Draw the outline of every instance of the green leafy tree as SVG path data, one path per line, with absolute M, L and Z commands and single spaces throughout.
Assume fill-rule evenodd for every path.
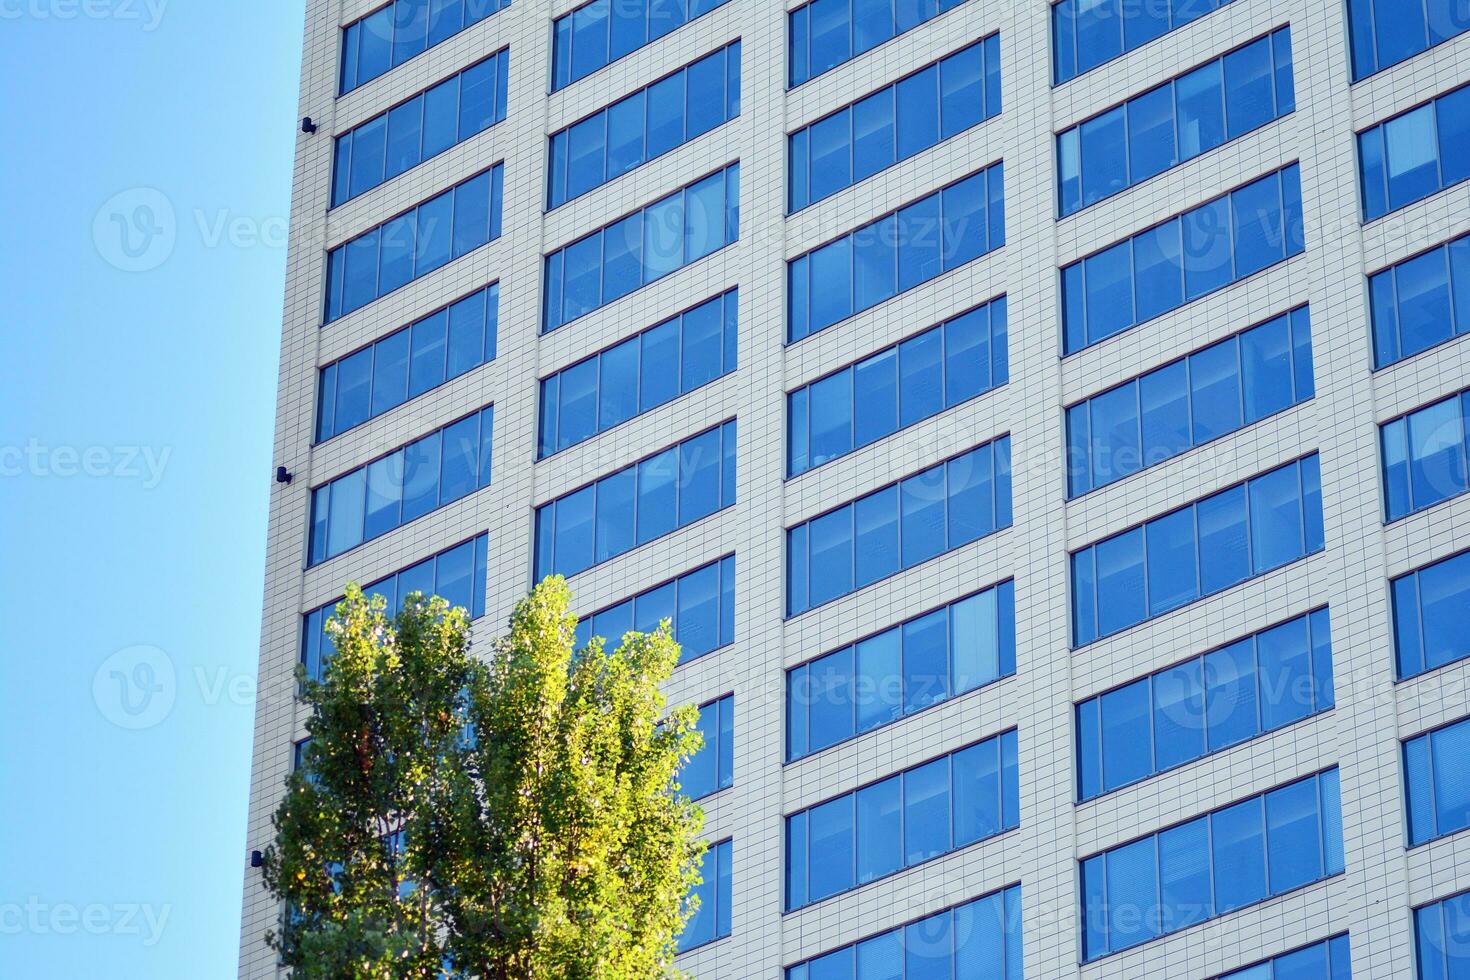
M 597 640 L 573 657 L 575 618 L 569 613 L 570 591 L 560 577 L 546 580 L 516 607 L 508 634 L 495 642 L 487 664 L 471 656 L 464 611 L 414 596 L 391 622 L 380 598 L 366 599 L 354 585 L 329 625 L 337 649 L 320 684 L 303 678 L 301 697 L 310 707 L 309 741 L 274 819 L 276 842 L 266 851 L 265 882 L 283 903 L 282 921 L 267 939 L 298 978 L 438 978 L 446 972 L 492 980 L 651 980 L 671 974 L 676 938 L 694 909 L 684 896 L 700 879 L 702 811 L 677 792 L 677 774 L 700 745 L 692 706 L 668 712 L 660 689 L 678 660 L 667 622 L 651 634 L 628 633 L 613 652 Z

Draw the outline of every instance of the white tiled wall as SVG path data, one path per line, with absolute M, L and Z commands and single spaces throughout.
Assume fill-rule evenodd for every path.
M 575 577 L 579 608 L 590 612 L 733 550 L 738 568 L 736 644 L 680 668 L 668 689 L 676 703 L 736 694 L 736 784 L 706 803 L 709 839 L 734 838 L 733 935 L 680 959 L 698 977 L 778 978 L 784 966 L 1014 882 L 1022 883 L 1026 977 L 1203 978 L 1350 929 L 1356 977 L 1411 978 L 1410 907 L 1470 886 L 1470 840 L 1464 835 L 1405 853 L 1396 741 L 1465 714 L 1470 665 L 1394 685 L 1387 579 L 1470 545 L 1470 496 L 1384 528 L 1380 522 L 1375 423 L 1466 386 L 1470 343 L 1463 340 L 1371 375 L 1364 275 L 1470 229 L 1470 185 L 1445 192 L 1363 228 L 1359 225 L 1353 131 L 1470 79 L 1470 35 L 1350 87 L 1342 0 L 1242 0 L 1059 88 L 1051 88 L 1047 0 L 974 0 L 792 92 L 785 91 L 785 6 L 772 0 L 736 0 L 559 93 L 547 96 L 551 24 L 574 0 L 524 0 L 340 99 L 335 99 L 338 28 L 378 6 L 377 0 L 313 0 L 308 4 L 300 111 L 321 128 L 298 139 L 275 455 L 297 478 L 272 498 L 248 848 L 263 848 L 304 717 L 291 700 L 302 613 L 338 596 L 345 580 L 371 581 L 483 530 L 490 538 L 488 613 L 476 635 L 488 639 L 530 584 L 532 507 L 726 418 L 739 418 L 738 505 Z M 1333 764 L 1341 766 L 1347 869 L 1345 875 L 1079 968 L 1077 858 Z M 1071 706 L 1077 700 L 1326 602 L 1332 607 L 1337 709 L 1088 804 L 1074 806 Z M 1310 451 L 1322 454 L 1326 552 L 1074 652 L 1069 649 L 1067 551 Z M 1304 302 L 1310 302 L 1317 380 L 1316 400 L 1071 503 L 1064 500 L 1062 407 Z M 1021 828 L 789 915 L 782 915 L 782 815 L 1010 727 L 1020 729 Z M 1305 254 L 1061 362 L 1057 267 L 1293 160 L 1301 163 L 1307 246 Z M 783 767 L 783 668 L 1013 575 L 1016 581 L 1017 676 Z M 1059 223 L 1055 216 L 1053 132 L 1287 22 L 1293 29 L 1297 112 Z M 1004 432 L 1013 441 L 1015 526 L 788 622 L 783 619 L 783 527 Z M 1009 296 L 1010 384 L 792 481 L 784 481 L 784 392 L 1003 292 Z M 1006 161 L 1006 247 L 789 348 L 784 345 L 784 260 L 997 159 Z M 785 220 L 785 133 L 997 29 L 1002 33 L 1003 114 Z M 740 289 L 739 372 L 536 465 L 537 379 L 736 284 Z M 741 242 L 544 337 L 538 337 L 541 255 L 736 158 L 741 162 Z M 544 216 L 547 133 L 738 37 L 743 45 L 742 113 L 739 119 Z M 495 403 L 494 485 L 322 565 L 304 571 L 310 489 L 489 401 Z M 501 283 L 497 360 L 319 447 L 313 447 L 315 369 L 492 280 Z M 503 238 L 326 327 L 321 326 L 325 250 L 499 160 L 505 162 Z M 508 120 L 327 215 L 332 136 L 507 44 L 511 51 Z M 276 961 L 262 940 L 278 909 L 247 867 L 239 976 L 274 977 Z

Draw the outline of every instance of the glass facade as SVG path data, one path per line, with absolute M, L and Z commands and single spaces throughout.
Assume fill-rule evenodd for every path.
M 337 137 L 334 146 L 332 194 L 333 207 L 358 196 L 504 120 L 508 86 L 509 50 L 504 48 L 463 71 Z
M 319 370 L 316 439 L 321 442 L 343 433 L 481 365 L 494 360 L 496 352 L 499 296 L 499 284 L 492 284 Z
M 1303 306 L 1067 408 L 1069 496 L 1077 497 L 1158 464 L 1311 399 L 1315 393 L 1309 313 Z
M 787 395 L 788 442 L 788 475 L 794 477 L 1005 384 L 1008 379 L 1006 298 L 1000 297 L 793 391 Z
M 788 208 L 794 213 L 1000 114 L 1000 35 L 995 33 L 789 135 Z
M 787 530 L 787 615 L 793 617 L 1011 525 L 1010 439 L 1004 436 Z
M 1341 873 L 1344 869 L 1338 771 L 1334 768 L 1096 855 L 1080 862 L 1084 961 L 1092 961 Z
M 1465 719 L 1405 741 L 1403 745 L 1403 758 L 1409 845 L 1414 846 L 1470 828 L 1470 719 Z
M 1324 541 L 1319 462 L 1315 453 L 1076 551 L 1071 557 L 1074 611 L 1073 642 L 1078 648 L 1216 593 L 1322 550 Z
M 341 34 L 338 83 L 340 94 L 345 94 L 500 11 L 509 7 L 511 0 L 395 0 L 343 28 Z
M 1375 365 L 1380 369 L 1421 353 L 1470 332 L 1470 235 L 1465 235 L 1370 275 L 1368 279 Z
M 735 557 L 729 556 L 685 573 L 672 580 L 579 619 L 576 635 L 577 649 L 584 648 L 595 635 L 616 646 L 626 632 L 636 630 L 642 632 L 653 631 L 664 620 L 669 620 L 674 638 L 681 646 L 680 663 L 685 662 L 734 643 L 735 611 Z
M 1291 57 L 1291 34 L 1288 26 L 1256 40 L 1057 134 L 1059 214 L 1067 216 L 1261 127 L 1295 110 L 1295 99 Z
M 1358 136 L 1364 220 L 1371 221 L 1470 179 L 1470 84 L 1361 132 Z
M 1076 352 L 1255 274 L 1304 250 L 1299 165 L 1292 164 L 1061 269 L 1065 354 Z
M 738 290 L 732 290 L 650 328 L 617 345 L 567 367 L 541 381 L 539 456 L 543 458 L 568 448 L 733 372 L 737 366 L 738 326 Z
M 740 45 L 737 41 L 551 135 L 548 150 L 549 175 L 548 208 L 555 208 L 666 153 L 740 115 Z
M 787 759 L 795 760 L 1015 673 L 1014 582 L 1009 580 L 786 671 Z
M 1016 731 L 1009 731 L 786 817 L 786 869 L 787 909 L 795 910 L 990 837 L 1019 825 L 1019 785 Z
M 1335 706 L 1328 609 L 1324 608 L 1281 624 L 1079 703 L 1076 707 L 1079 800 L 1088 800 L 1291 724 Z
M 788 342 L 793 343 L 937 277 L 1005 245 L 1003 165 L 998 162 L 788 262 Z
M 1273 958 L 1253 966 L 1219 977 L 1215 980 L 1351 980 L 1352 974 L 1349 936 L 1344 934 Z
M 314 565 L 334 557 L 491 484 L 491 470 L 494 411 L 493 404 L 312 490 L 308 563 Z
M 543 505 L 536 509 L 536 580 L 552 574 L 571 576 L 735 504 L 736 422 L 729 421 Z
M 1019 886 L 1012 886 L 797 964 L 786 969 L 785 980 L 901 980 L 939 977 L 960 980 L 1023 980 L 1021 899 Z
M 326 322 L 334 321 L 500 237 L 501 230 L 503 164 L 499 164 L 327 252 Z
M 548 332 L 612 302 L 734 242 L 739 238 L 739 166 L 737 162 L 545 256 L 544 270 L 543 332 Z

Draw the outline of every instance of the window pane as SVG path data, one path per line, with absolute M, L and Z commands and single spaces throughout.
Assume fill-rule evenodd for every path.
M 1210 595 L 1249 577 L 1251 569 L 1246 532 L 1245 487 L 1235 487 L 1200 501 L 1195 506 L 1200 546 L 1201 595 Z
M 1153 772 L 1152 752 L 1150 686 L 1148 681 L 1144 680 L 1104 694 L 1100 700 L 1103 756 L 1104 790 L 1111 790 L 1145 778 Z
M 857 540 L 855 586 L 860 587 L 893 574 L 899 570 L 899 534 L 898 489 L 889 487 L 857 500 L 854 506 Z
M 1213 752 L 1248 739 L 1259 732 L 1254 648 L 1251 640 L 1247 639 L 1208 654 L 1204 659 L 1209 750 Z
M 916 864 L 950 849 L 950 807 L 949 758 L 944 758 L 907 771 L 903 774 L 905 865 Z
M 1395 209 L 1434 193 L 1440 185 L 1434 106 L 1429 104 L 1383 124 L 1388 185 L 1389 208 Z
M 945 467 L 938 466 L 903 481 L 900 485 L 902 567 L 909 568 L 946 551 L 946 522 Z
M 1002 828 L 1001 797 L 998 740 L 992 739 L 959 751 L 952 756 L 953 773 L 954 847 L 961 847 L 999 832 Z
M 1294 403 L 1289 324 L 1288 317 L 1282 317 L 1269 323 L 1246 332 L 1240 338 L 1240 355 L 1243 372 L 1246 422 L 1261 419 L 1280 411 Z
M 1129 174 L 1132 183 L 1138 183 L 1169 168 L 1177 162 L 1173 90 L 1172 86 L 1164 85 L 1131 100 L 1127 107 L 1129 162 Z
M 852 887 L 854 839 L 853 826 L 853 798 L 846 796 L 814 807 L 809 811 L 810 833 L 810 899 L 815 900 Z
M 952 686 L 955 693 L 961 693 L 991 682 L 1002 675 L 998 638 L 1000 633 L 998 587 L 955 603 L 950 608 L 950 646 L 952 661 Z
M 1192 601 L 1199 595 L 1196 577 L 1197 563 L 1194 515 L 1191 508 L 1150 521 L 1146 528 L 1149 601 L 1149 615 L 1159 615 Z
M 1156 370 L 1142 377 L 1139 382 L 1139 396 L 1141 400 L 1143 444 L 1142 466 L 1150 466 L 1183 452 L 1192 445 L 1187 362 L 1180 361 Z
M 835 512 L 813 519 L 809 525 L 811 541 L 810 592 L 810 606 L 816 606 L 853 591 L 852 512 L 848 507 Z
M 1087 339 L 1089 343 L 1095 343 L 1134 324 L 1131 254 L 1131 242 L 1125 241 L 1085 260 L 1084 269 L 1086 292 Z
M 853 440 L 855 446 L 867 445 L 898 429 L 898 382 L 897 377 L 898 353 L 897 349 L 890 349 L 858 363 L 855 367 L 853 409 L 855 413 Z
M 1215 867 L 1230 869 L 1230 873 L 1217 876 L 1214 885 L 1216 912 L 1221 914 L 1261 900 L 1267 896 L 1262 804 L 1261 798 L 1254 798 L 1211 814 L 1212 847 Z
M 680 467 L 680 450 L 677 446 L 637 465 L 638 492 L 637 513 L 638 543 L 643 544 L 671 531 L 677 526 L 678 508 L 678 478 Z
M 1321 839 L 1317 802 L 1318 798 L 1317 779 L 1311 778 L 1268 793 L 1265 798 L 1269 851 L 1270 893 L 1280 894 L 1322 877 Z
M 1164 771 L 1199 757 L 1206 752 L 1206 722 L 1201 659 L 1197 658 L 1154 675 L 1152 679 L 1153 713 L 1156 765 L 1158 771 Z
M 1137 319 L 1142 322 L 1183 305 L 1184 286 L 1179 223 L 1169 222 L 1136 236 L 1133 240 L 1137 305 Z
M 898 629 L 892 629 L 856 644 L 857 690 L 857 731 L 866 731 L 900 717 L 902 691 L 901 634 Z
M 947 640 L 948 619 L 946 610 L 941 610 L 902 624 L 903 657 L 904 713 L 911 713 L 949 697 L 949 674 Z
M 936 66 L 930 67 L 898 82 L 896 86 L 897 126 L 897 151 L 899 159 L 908 158 L 935 144 L 939 137 L 939 109 L 938 70 Z
M 892 778 L 860 790 L 856 793 L 857 823 L 857 882 L 866 882 L 894 872 L 903 866 L 901 793 L 901 782 L 899 778 Z
M 1149 838 L 1111 851 L 1106 854 L 1106 875 L 1109 945 L 1112 950 L 1123 949 L 1148 940 L 1157 934 L 1156 917 L 1151 913 L 1158 905 L 1157 865 L 1154 838 Z
M 1265 124 L 1274 117 L 1273 82 L 1273 67 L 1270 38 L 1264 38 L 1228 54 L 1223 58 L 1226 102 L 1229 135 L 1231 139 Z
M 1282 727 L 1314 712 L 1311 666 L 1311 646 L 1307 617 L 1298 618 L 1262 633 L 1257 636 L 1258 666 L 1258 681 L 1261 698 L 1262 727 L 1266 730 Z
M 1281 566 L 1302 556 L 1306 551 L 1303 542 L 1302 506 L 1298 467 L 1290 465 L 1254 479 L 1249 483 L 1253 571 L 1259 573 Z
M 1127 161 L 1128 142 L 1125 136 L 1125 116 L 1123 108 L 1119 107 L 1084 123 L 1079 127 L 1082 158 L 1082 191 L 1084 204 L 1097 201 L 1128 186 Z
M 1209 918 L 1213 914 L 1211 890 L 1212 883 L 1207 821 L 1201 819 L 1161 832 L 1158 838 L 1161 886 L 1160 932 L 1172 932 Z
M 1100 634 L 1106 635 L 1147 618 L 1143 560 L 1143 531 L 1138 529 L 1101 542 L 1095 547 L 1098 585 L 1098 617 Z
M 1182 221 L 1186 292 L 1187 298 L 1193 299 L 1212 291 L 1230 282 L 1232 278 L 1231 233 L 1229 199 L 1222 198 L 1183 214 Z
M 1461 722 L 1438 731 L 1431 736 L 1434 764 L 1434 793 L 1437 828 L 1439 834 L 1456 832 L 1470 826 L 1470 722 Z

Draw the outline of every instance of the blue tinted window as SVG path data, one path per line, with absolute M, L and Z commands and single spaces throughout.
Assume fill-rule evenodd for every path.
M 1351 980 L 1351 959 L 1348 936 L 1344 934 L 1216 978 L 1216 980 Z
M 737 239 L 739 163 L 735 163 L 545 256 L 543 332 L 550 331 L 684 266 Z
M 955 834 L 955 828 L 987 827 L 991 835 L 1017 826 L 1013 786 L 1002 774 L 1015 766 L 1015 733 L 1007 732 L 787 817 L 788 910 L 797 909 L 904 867 L 910 867 L 974 842 Z M 902 854 L 892 850 L 901 833 Z M 964 755 L 961 766 L 950 765 Z
M 788 342 L 794 342 L 1004 245 L 1001 194 L 1004 166 L 998 162 L 951 185 L 788 262 Z
M 511 0 L 434 0 L 432 6 L 424 0 L 397 0 L 342 28 L 338 91 L 344 94 L 368 82 L 415 55 L 509 6 Z
M 995 33 L 788 136 L 788 156 L 790 171 L 788 208 L 793 213 L 984 121 L 999 111 L 999 94 L 986 88 L 999 85 L 999 36 Z
M 470 620 L 477 619 L 485 614 L 488 537 L 483 534 L 472 540 L 445 550 L 416 564 L 363 587 L 365 596 L 382 595 L 387 602 L 387 614 L 391 617 L 402 607 L 413 592 L 444 597 L 452 605 L 464 608 Z M 309 680 L 322 681 L 327 663 L 334 651 L 334 644 L 324 626 L 336 610 L 337 601 L 317 608 L 303 616 L 300 661 Z
M 1360 80 L 1403 61 L 1470 29 L 1470 10 L 1456 0 L 1427 0 L 1423 3 L 1406 4 L 1390 0 L 1347 0 L 1351 40 L 1353 81 Z
M 328 255 L 328 283 L 325 301 L 325 321 L 332 321 L 413 280 L 500 236 L 503 165 L 497 165 L 407 212 L 331 250 Z
M 795 87 L 961 4 L 964 0 L 814 0 L 788 13 L 788 85 Z
M 1138 183 L 1292 111 L 1295 93 L 1291 86 L 1290 28 L 1284 27 L 1276 31 L 1058 134 L 1059 182 L 1059 213 L 1065 216 Z
M 319 369 L 316 441 L 324 441 L 390 409 L 495 357 L 498 307 L 498 284 L 492 284 L 417 322 L 399 330 L 371 346 Z M 453 343 L 446 343 L 446 327 L 454 323 Z
M 686 573 L 680 577 L 580 619 L 577 629 L 577 645 L 580 650 L 596 635 L 612 646 L 620 645 L 622 636 L 630 630 L 651 631 L 664 619 L 670 619 L 674 638 L 681 645 L 680 664 L 732 643 L 734 639 L 734 556 L 729 556 Z M 720 724 L 725 725 L 728 719 L 722 714 Z
M 786 969 L 785 980 L 895 980 L 904 976 L 956 976 L 965 980 L 1020 980 L 1022 962 L 1020 904 L 1020 886 L 1011 886 L 907 925 L 862 940 Z
M 1118 57 L 1229 2 L 1229 0 L 1161 0 L 1157 3 L 1135 4 L 1125 0 L 1063 0 L 1052 7 L 1054 82 L 1060 84 Z
M 1010 580 L 787 671 L 787 758 L 796 759 L 930 705 L 993 682 L 1015 672 L 1014 585 Z
M 1380 444 L 1387 520 L 1393 521 L 1466 492 L 1470 485 L 1467 468 L 1467 422 L 1470 418 L 1470 392 L 1453 395 L 1380 426 Z
M 732 842 L 727 840 L 709 846 L 703 856 L 700 869 L 701 883 L 691 888 L 690 899 L 697 899 L 697 906 L 677 939 L 677 951 L 681 953 L 731 935 L 732 877 Z
M 1120 479 L 1313 397 L 1309 308 L 1301 307 L 1067 408 L 1070 495 L 1077 496 Z
M 490 453 L 491 441 L 488 430 L 493 424 L 493 405 L 442 428 L 385 457 L 350 472 L 312 490 L 312 531 L 307 562 L 313 566 L 393 529 L 490 483 L 490 469 L 479 458 Z
M 1382 368 L 1424 351 L 1470 331 L 1470 235 L 1466 235 L 1369 276 L 1369 286 L 1376 367 Z
M 556 19 L 553 24 L 552 91 L 559 90 L 673 31 L 687 22 L 723 5 L 725 0 L 603 0 L 592 1 Z
M 549 456 L 734 371 L 736 363 L 738 291 L 732 290 L 644 331 L 618 345 L 553 374 L 541 382 L 539 457 Z
M 1418 976 L 1422 980 L 1457 980 L 1470 970 L 1470 945 L 1465 938 L 1470 932 L 1470 890 L 1446 898 L 1415 910 L 1414 915 Z
M 1403 748 L 1409 839 L 1411 847 L 1470 827 L 1470 719 L 1448 725 L 1405 742 Z
M 1470 656 L 1470 630 L 1466 630 L 1466 612 L 1470 607 L 1470 553 L 1456 555 L 1393 580 L 1391 587 L 1394 609 L 1396 645 L 1399 679 L 1405 679 L 1465 658 Z
M 1320 486 L 1314 454 L 1147 522 L 1143 527 L 1119 533 L 1073 554 L 1074 645 L 1081 646 L 1144 621 L 1167 609 L 1192 602 L 1322 549 Z M 1167 542 L 1156 550 L 1144 544 L 1157 533 Z M 1157 573 L 1153 566 L 1163 560 L 1168 574 Z
M 551 135 L 549 145 L 548 208 L 555 208 L 720 125 L 739 112 L 738 94 L 740 45 L 738 41 L 695 62 L 671 76 L 654 83 Z M 673 94 L 669 113 L 662 113 L 659 96 L 667 90 Z
M 735 423 L 731 421 L 688 439 L 677 446 L 643 460 L 537 508 L 537 558 L 535 576 L 538 580 L 550 574 L 572 575 L 735 503 L 734 471 L 722 465 L 726 454 L 734 451 Z
M 1470 87 L 1462 87 L 1423 105 L 1400 114 L 1358 134 L 1364 217 L 1368 221 L 1413 203 L 1470 178 L 1470 142 L 1465 138 L 1470 132 Z
M 1298 166 L 1293 164 L 1061 269 L 1065 353 L 1073 353 L 1302 251 L 1299 177 Z M 1182 255 L 1183 291 L 1167 275 Z
M 968 452 L 787 530 L 788 593 L 787 614 L 791 617 L 1011 524 L 1009 436 L 1004 436 Z
M 335 207 L 505 119 L 505 98 L 498 88 L 507 74 L 503 62 L 508 62 L 509 49 L 502 49 L 479 63 L 336 138 L 331 205 Z
M 788 394 L 788 473 L 796 476 L 1000 385 L 1008 379 L 1005 297 L 1000 297 Z
M 1342 872 L 1343 866 L 1330 841 L 1342 835 L 1336 768 L 1215 811 L 1204 816 L 1081 861 L 1083 959 L 1087 962 Z
M 691 799 L 696 800 L 733 785 L 733 768 L 734 696 L 728 695 L 713 702 L 700 706 L 697 727 L 703 738 L 703 746 L 688 762 L 679 777 L 681 791 Z

